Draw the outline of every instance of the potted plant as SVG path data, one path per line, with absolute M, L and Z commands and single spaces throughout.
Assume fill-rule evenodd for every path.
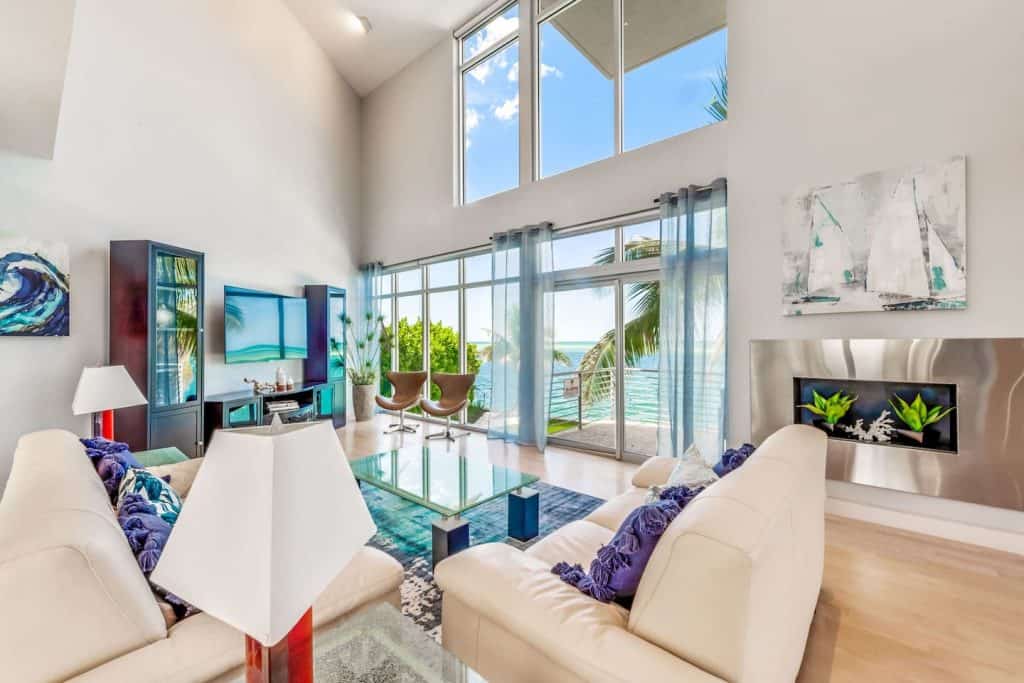
M 896 415 L 908 428 L 894 430 L 899 434 L 921 444 L 932 443 L 938 439 L 938 431 L 930 427 L 939 422 L 952 412 L 956 407 L 950 407 L 945 409 L 940 405 L 928 407 L 919 393 L 909 405 L 903 398 L 894 394 L 895 402 L 889 401 Z
M 347 345 L 332 336 L 330 340 L 330 347 L 336 363 L 345 368 L 348 376 L 352 383 L 353 407 L 356 421 L 366 421 L 372 419 L 374 412 L 374 399 L 377 392 L 378 362 L 380 348 L 379 329 L 383 318 L 367 311 L 358 327 L 350 317 L 342 314 L 341 318 L 346 327 Z
M 833 432 L 836 424 L 845 416 L 858 397 L 846 395 L 840 390 L 826 399 L 815 390 L 812 390 L 814 404 L 801 404 L 796 407 L 807 409 L 812 413 L 821 417 L 821 420 L 815 420 L 813 424 L 825 428 L 828 432 Z

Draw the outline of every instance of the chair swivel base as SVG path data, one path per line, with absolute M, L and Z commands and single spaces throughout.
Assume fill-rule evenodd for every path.
M 404 433 L 416 433 L 418 425 L 407 425 L 399 423 L 393 423 L 384 430 L 383 434 Z
M 444 431 L 426 435 L 424 439 L 428 440 L 439 439 L 445 439 L 454 443 L 457 439 L 468 436 L 468 432 L 455 433 L 451 428 L 451 421 L 448 417 Z
M 390 424 L 384 431 L 383 434 L 404 433 L 415 433 L 419 425 L 407 425 L 405 419 L 405 411 L 403 410 L 399 412 L 399 422 Z

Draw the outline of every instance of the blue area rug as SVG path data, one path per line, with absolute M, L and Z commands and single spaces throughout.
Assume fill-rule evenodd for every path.
M 362 492 L 379 531 L 368 544 L 390 554 L 404 566 L 406 577 L 401 589 L 403 613 L 436 639 L 440 636 L 441 612 L 441 593 L 434 581 L 431 569 L 431 523 L 441 515 L 364 483 Z M 505 542 L 518 548 L 525 548 L 550 533 L 570 522 L 583 518 L 603 503 L 601 499 L 537 481 L 532 487 L 540 492 L 540 533 L 536 539 L 523 543 L 507 537 L 507 497 L 488 502 L 466 513 L 463 518 L 470 522 L 471 545 L 490 542 Z

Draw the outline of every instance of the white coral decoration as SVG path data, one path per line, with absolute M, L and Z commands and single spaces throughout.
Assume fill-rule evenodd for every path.
M 892 432 L 895 428 L 895 424 L 891 418 L 889 410 L 883 410 L 881 414 L 871 423 L 866 431 L 863 426 L 863 419 L 857 419 L 855 423 L 852 427 L 847 425 L 839 425 L 842 429 L 863 441 L 874 441 L 880 443 L 889 443 L 892 439 Z

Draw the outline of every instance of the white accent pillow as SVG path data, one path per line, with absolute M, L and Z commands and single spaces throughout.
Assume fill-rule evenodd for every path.
M 678 486 L 682 485 L 691 488 L 710 485 L 720 478 L 705 461 L 700 451 L 695 444 L 691 444 L 684 453 L 670 475 L 665 487 Z

